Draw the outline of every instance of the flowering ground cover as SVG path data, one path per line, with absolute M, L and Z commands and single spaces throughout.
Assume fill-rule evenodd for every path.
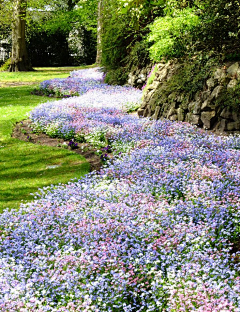
M 121 93 L 123 97 L 124 89 L 128 94 L 130 90 L 132 94 L 133 93 L 139 91 L 130 87 L 111 86 L 103 82 L 104 78 L 104 74 L 100 70 L 99 68 L 89 68 L 91 69 L 76 70 L 70 73 L 70 76 L 66 79 L 61 79 L 57 78 L 43 81 L 40 85 L 39 89 L 36 90 L 36 92 L 51 97 L 58 97 L 69 98 L 69 97 L 82 95 L 90 90 L 96 90 L 100 91 L 105 94 Z
M 240 138 L 236 136 L 226 137 L 209 134 L 186 123 L 178 123 L 165 120 L 154 121 L 129 115 L 124 111 L 124 101 L 115 106 L 111 96 L 101 103 L 102 92 L 96 99 L 97 89 L 80 97 L 41 105 L 32 112 L 31 117 L 38 128 L 47 131 L 52 123 L 55 130 L 54 135 L 67 135 L 87 140 L 113 150 L 115 157 L 104 165 L 100 172 L 93 172 L 78 180 L 72 180 L 67 184 L 40 189 L 33 202 L 23 205 L 19 211 L 5 211 L 0 217 L 1 238 L 0 243 L 0 311 L 162 311 L 167 312 L 190 311 L 207 312 L 240 311 L 240 291 L 239 252 L 236 247 L 239 241 L 240 167 Z M 93 133 L 99 129 L 102 138 L 94 137 Z

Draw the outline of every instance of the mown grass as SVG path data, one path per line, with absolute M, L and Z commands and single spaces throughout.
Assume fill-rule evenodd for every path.
M 55 69 L 41 68 L 33 72 L 19 73 L 0 73 L 0 84 L 11 82 L 16 85 L 25 81 L 26 85 L 20 86 L 16 86 L 0 87 L 0 211 L 6 208 L 18 208 L 21 202 L 27 201 L 33 199 L 31 193 L 35 193 L 40 188 L 48 185 L 68 182 L 72 178 L 79 178 L 88 172 L 90 167 L 84 158 L 77 154 L 68 150 L 44 146 L 35 145 L 29 142 L 23 142 L 17 139 L 11 137 L 14 125 L 18 122 L 27 118 L 28 114 L 33 108 L 41 103 L 52 100 L 46 97 L 41 97 L 30 94 L 39 81 L 59 77 L 63 78 L 69 76 L 69 71 L 76 68 L 59 68 Z M 34 85 L 30 85 L 33 81 L 38 82 Z
M 34 71 L 28 72 L 18 72 L 14 73 L 10 72 L 0 72 L 0 87 L 4 87 L 6 83 L 7 84 L 15 84 L 19 83 L 26 84 L 36 84 L 44 80 L 46 80 L 56 78 L 63 78 L 68 77 L 69 73 L 74 70 L 80 69 L 88 67 L 93 67 L 94 65 L 90 66 L 86 66 L 70 67 L 48 67 L 34 68 Z

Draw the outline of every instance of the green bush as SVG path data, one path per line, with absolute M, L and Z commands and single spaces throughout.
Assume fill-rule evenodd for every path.
M 179 57 L 183 55 L 187 48 L 187 46 L 191 40 L 191 32 L 200 22 L 199 18 L 192 9 L 188 8 L 178 12 L 176 16 L 166 16 L 158 18 L 149 26 L 151 31 L 148 38 L 148 41 L 153 43 L 149 50 L 151 59 L 156 62 L 160 61 L 163 57 L 168 58 Z
M 240 15 L 240 7 L 239 0 L 228 0 L 180 1 L 170 0 L 165 2 L 165 16 L 156 19 L 149 27 L 151 32 L 147 39 L 153 44 L 150 48 L 150 53 L 151 59 L 157 62 L 164 58 L 178 58 L 184 55 L 213 51 L 219 54 L 223 60 L 235 60 L 240 58 L 240 29 L 239 25 Z
M 122 85 L 126 84 L 128 76 L 128 73 L 126 72 L 126 68 L 122 67 L 116 69 L 107 71 L 104 81 L 109 84 L 114 85 Z
M 145 37 L 149 31 L 147 25 L 153 21 L 155 17 L 163 14 L 163 10 L 157 1 L 142 1 L 140 7 L 138 1 L 136 3 L 132 1 L 124 4 L 117 0 L 110 0 L 105 2 L 104 8 L 102 14 L 102 29 L 103 29 L 101 46 L 102 48 L 102 58 L 101 65 L 106 68 L 107 76 L 106 78 L 108 82 L 120 80 L 125 83 L 123 76 L 134 69 L 146 66 L 150 63 L 148 48 L 149 48 L 149 43 L 145 41 Z M 121 68 L 117 73 L 121 76 L 116 78 L 116 73 L 108 72 L 120 68 Z M 126 74 L 122 72 L 123 67 L 125 70 Z
M 221 54 L 223 59 L 237 59 L 240 55 L 239 51 L 240 47 L 240 41 L 239 43 L 240 35 L 239 21 L 240 17 L 240 7 L 239 0 L 205 0 L 203 7 L 201 11 L 201 22 L 196 28 L 194 32 L 193 44 L 196 51 L 209 51 L 213 50 Z
M 164 59 L 171 59 L 189 56 L 191 60 L 193 56 L 200 59 L 201 55 L 218 55 L 221 61 L 228 60 L 240 60 L 240 29 L 239 25 L 240 17 L 240 7 L 239 0 L 153 0 L 154 1 L 142 0 L 121 1 L 115 0 L 106 0 L 104 7 L 102 18 L 103 23 L 102 27 L 103 31 L 102 44 L 102 64 L 107 72 L 113 70 L 120 68 L 126 68 L 126 73 L 146 66 L 152 62 L 158 62 Z M 116 73 L 108 73 L 106 79 L 109 81 L 123 81 L 123 74 L 121 69 Z M 125 6 L 121 8 L 121 3 Z M 115 77 L 118 73 L 120 77 Z
M 11 58 L 10 58 L 6 60 L 4 64 L 0 67 L 0 71 L 8 71 L 9 68 L 11 64 Z
M 151 63 L 151 61 L 149 55 L 149 49 L 150 45 L 145 38 L 144 36 L 140 41 L 135 42 L 134 41 L 130 48 L 129 46 L 130 51 L 124 60 L 126 65 L 127 71 L 131 72 L 130 71 L 137 68 L 141 68 L 145 67 Z

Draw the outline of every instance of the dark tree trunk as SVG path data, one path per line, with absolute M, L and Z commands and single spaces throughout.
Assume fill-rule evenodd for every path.
M 29 60 L 26 45 L 25 36 L 26 16 L 27 0 L 16 0 L 14 16 L 14 19 L 12 31 L 12 45 L 11 64 L 9 70 L 9 71 L 13 72 L 24 71 L 28 71 L 33 70 Z
M 103 2 L 105 0 L 99 0 L 98 3 L 98 10 L 97 27 L 97 49 L 96 64 L 100 65 L 101 64 L 102 54 L 101 42 L 102 36 L 102 18 Z

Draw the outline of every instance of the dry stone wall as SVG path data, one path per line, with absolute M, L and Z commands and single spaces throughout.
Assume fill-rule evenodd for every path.
M 150 63 L 148 66 L 141 68 L 137 68 L 131 72 L 129 73 L 128 78 L 128 85 L 138 88 L 140 88 L 141 89 L 147 82 L 149 72 L 150 73 L 152 66 Z
M 157 64 L 157 70 L 153 81 L 144 91 L 143 103 L 138 112 L 138 116 L 150 117 L 154 119 L 165 118 L 176 121 L 188 122 L 203 128 L 220 132 L 240 133 L 240 110 L 235 108 L 235 109 L 225 106 L 224 102 L 218 101 L 223 94 L 223 92 L 227 93 L 229 89 L 234 88 L 240 79 L 240 65 L 238 62 L 221 68 L 216 68 L 211 76 L 205 82 L 203 90 L 195 94 L 186 101 L 186 97 L 184 94 L 175 92 L 169 94 L 165 102 L 159 101 L 159 97 L 161 97 L 161 91 L 168 82 L 171 77 L 175 74 L 180 66 L 181 65 L 173 61 L 165 64 L 161 63 Z

